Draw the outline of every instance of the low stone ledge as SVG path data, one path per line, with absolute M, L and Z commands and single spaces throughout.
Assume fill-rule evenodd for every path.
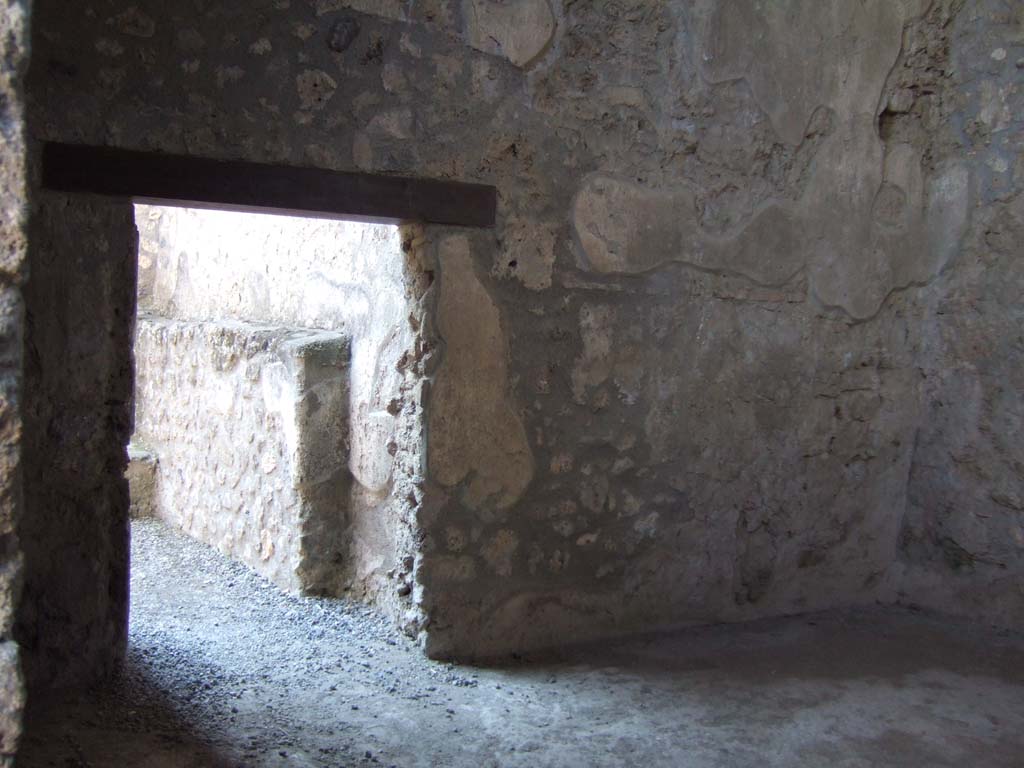
M 187 321 L 140 314 L 136 335 L 136 438 L 152 458 L 152 513 L 234 558 L 244 562 L 288 591 L 335 594 L 343 589 L 344 542 L 351 482 L 348 468 L 350 339 L 342 333 L 247 324 L 233 321 Z M 143 497 L 146 459 L 140 458 L 137 472 Z

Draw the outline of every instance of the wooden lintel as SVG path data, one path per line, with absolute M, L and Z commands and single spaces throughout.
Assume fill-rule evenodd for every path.
M 202 158 L 59 143 L 45 143 L 42 155 L 42 186 L 54 191 L 97 194 L 171 205 L 341 217 L 390 222 L 412 222 L 471 227 L 494 227 L 498 194 L 493 186 L 467 183 Z

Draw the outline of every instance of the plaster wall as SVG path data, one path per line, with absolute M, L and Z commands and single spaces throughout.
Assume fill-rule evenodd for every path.
M 347 552 L 343 542 L 351 480 L 347 468 L 349 343 L 341 334 L 255 326 L 232 322 L 192 322 L 140 315 L 136 332 L 135 441 L 156 456 L 155 511 L 158 516 L 243 562 L 288 591 L 337 594 L 345 583 L 339 565 Z
M 15 632 L 21 646 L 30 692 L 48 688 L 87 686 L 114 672 L 123 657 L 127 631 L 128 599 L 128 487 L 124 475 L 132 417 L 131 335 L 135 308 L 135 255 L 137 240 L 130 204 L 83 196 L 68 196 L 34 190 L 28 249 L 29 279 L 25 288 L 25 351 L 22 408 L 24 422 L 23 465 L 25 512 L 19 531 L 24 557 L 24 585 Z
M 939 279 L 922 290 L 921 299 L 927 310 L 920 372 L 922 379 L 922 415 L 917 431 L 899 565 L 893 574 L 902 600 L 1015 628 L 1024 627 L 1024 445 L 1019 438 L 1024 428 L 1024 304 L 1020 299 L 1024 286 L 1024 9 L 1019 3 L 967 2 L 950 27 L 951 70 L 956 74 L 949 128 L 977 181 L 973 222 L 957 261 Z
M 27 155 L 25 139 L 23 74 L 28 62 L 29 17 L 31 1 L 0 3 L 0 188 L 4 191 L 0 211 L 0 766 L 11 766 L 21 731 L 21 717 L 25 696 L 18 644 L 14 637 L 14 626 L 22 581 L 23 557 L 17 531 L 23 512 L 21 473 L 23 423 L 20 408 L 22 389 L 24 310 L 22 289 L 25 277 L 27 187 L 26 176 Z
M 1012 312 L 1000 314 L 1017 284 L 1020 130 L 1012 105 L 1019 94 L 1021 10 L 1005 0 L 891 0 L 757 3 L 753 0 L 629 3 L 455 1 L 206 3 L 198 12 L 151 0 L 83 4 L 41 3 L 34 41 L 35 138 L 493 183 L 499 188 L 499 222 L 494 233 L 431 228 L 409 242 L 408 256 L 420 267 L 413 369 L 430 381 L 415 400 L 428 406 L 427 469 L 407 531 L 416 553 L 404 579 L 381 590 L 420 618 L 408 624 L 433 655 L 484 656 L 571 639 L 884 600 L 915 600 L 1013 622 L 1021 602 L 1005 569 L 975 560 L 969 581 L 944 566 L 942 528 L 970 522 L 971 537 L 1016 540 L 1021 469 L 1011 447 L 1016 406 L 1009 386 L 1021 364 Z M 955 433 L 974 446 L 979 467 L 996 458 L 998 471 L 969 470 L 945 447 Z M 950 418 L 932 415 L 940 390 L 950 396 Z

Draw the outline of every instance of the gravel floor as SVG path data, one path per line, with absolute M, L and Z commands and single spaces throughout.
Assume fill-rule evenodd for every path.
M 576 650 L 558 662 L 479 670 L 432 663 L 369 608 L 344 601 L 290 598 L 239 564 L 153 520 L 133 523 L 131 632 L 127 663 L 120 678 L 85 698 L 35 702 L 18 767 L 57 766 L 61 768 L 255 766 L 791 766 L 1021 766 L 1024 753 L 1024 640 L 904 612 L 841 612 L 728 627 L 713 627 Z
M 407 638 L 370 608 L 358 602 L 289 596 L 244 566 L 156 520 L 136 520 L 132 526 L 131 618 L 128 657 L 121 678 L 78 711 L 86 726 L 112 726 L 168 744 L 172 753 L 185 746 L 217 765 L 391 765 L 367 746 L 377 741 L 369 736 L 392 719 L 390 704 L 361 716 L 360 703 L 368 697 L 446 710 L 452 690 L 479 685 L 475 678 L 448 665 L 429 663 Z M 343 718 L 322 719 L 316 707 L 348 710 Z M 75 743 L 76 734 L 68 732 L 65 745 L 77 756 L 88 750 Z

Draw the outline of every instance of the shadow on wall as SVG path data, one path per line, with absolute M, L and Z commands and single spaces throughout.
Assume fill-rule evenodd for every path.
M 130 204 L 86 196 L 72 196 L 36 191 L 31 215 L 28 258 L 31 276 L 25 290 L 24 444 L 23 461 L 25 511 L 19 533 L 24 553 L 25 576 L 16 629 L 30 690 L 90 684 L 116 670 L 125 650 L 128 602 L 128 488 L 123 476 L 126 462 L 125 449 L 131 429 L 131 319 L 134 315 L 137 236 Z

